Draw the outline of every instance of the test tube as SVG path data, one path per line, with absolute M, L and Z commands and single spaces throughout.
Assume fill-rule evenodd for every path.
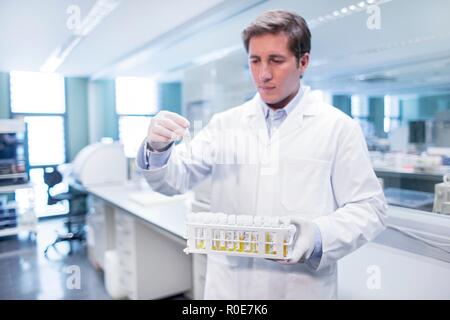
M 211 249 L 214 250 L 219 250 L 220 240 L 220 231 L 218 228 L 219 217 L 218 214 L 215 213 L 211 213 L 210 216 L 210 222 L 213 226 L 212 231 L 212 244 Z
M 226 238 L 226 231 L 222 228 L 219 233 L 220 233 L 220 237 L 219 250 L 224 251 L 228 250 L 227 249 Z M 219 215 L 219 225 L 221 226 L 225 226 L 227 223 L 227 217 L 225 214 L 221 213 Z
M 271 238 L 272 244 L 271 249 L 271 253 L 275 255 L 277 252 L 277 241 L 280 239 L 277 239 L 277 232 L 271 232 Z M 280 226 L 280 222 L 279 217 L 272 217 L 271 222 L 271 226 L 274 228 L 279 228 Z
M 288 232 L 284 238 L 283 241 L 283 257 L 287 257 L 288 253 L 288 242 L 290 239 L 290 232 Z M 289 227 L 291 224 L 290 218 L 288 217 L 281 217 L 280 220 L 281 226 L 284 228 L 289 228 Z
M 253 252 L 258 253 L 259 253 L 260 250 L 259 245 L 259 231 L 254 231 L 253 233 L 252 231 L 252 236 Z M 262 227 L 263 224 L 261 216 L 255 216 L 253 219 L 253 226 L 258 227 Z
M 238 228 L 237 234 L 238 246 L 238 250 L 239 252 L 243 252 L 244 248 L 244 233 L 242 229 L 242 228 L 245 224 L 245 216 L 241 215 L 240 215 L 236 217 L 236 223 L 239 229 Z
M 244 251 L 247 252 L 252 252 L 252 231 L 248 230 L 245 230 L 244 233 Z M 248 215 L 244 216 L 244 226 L 247 227 L 252 226 L 253 224 L 253 217 Z
M 226 233 L 226 238 L 227 250 L 230 251 L 235 251 L 237 247 L 235 240 L 235 234 L 233 230 L 227 230 Z M 236 224 L 236 216 L 234 215 L 229 215 L 227 219 L 227 222 L 228 226 L 235 226 Z
M 204 228 L 199 226 L 196 226 L 195 229 L 195 238 L 196 248 L 199 249 L 203 249 L 205 248 L 204 235 Z M 204 219 L 204 213 L 198 213 L 193 216 L 193 223 L 196 224 L 202 224 Z
M 183 138 L 185 145 L 188 157 L 191 158 L 192 158 L 191 140 L 191 137 L 189 129 L 186 129 L 186 132 Z
M 213 232 L 209 232 L 208 236 L 207 237 L 207 232 L 208 228 L 206 227 L 204 228 L 203 229 L 204 239 L 206 239 L 209 241 L 207 242 L 205 241 L 206 250 L 207 249 L 214 249 L 214 242 L 212 238 L 213 238 Z M 204 217 L 203 224 L 207 225 L 212 223 L 212 222 L 214 218 L 214 214 L 209 212 L 205 212 L 207 213 L 204 213 Z
M 265 254 L 270 254 L 271 252 L 271 243 L 272 241 L 271 236 L 271 232 L 268 230 L 266 230 L 265 233 L 265 240 L 264 238 L 265 244 Z M 271 221 L 270 217 L 263 216 L 263 227 L 267 228 L 270 227 L 271 227 Z

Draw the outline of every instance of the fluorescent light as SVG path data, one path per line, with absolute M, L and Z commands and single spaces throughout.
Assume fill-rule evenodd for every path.
M 41 72 L 55 72 L 75 47 L 79 44 L 81 40 L 94 30 L 96 26 L 114 10 L 120 2 L 120 0 L 97 0 L 81 24 L 74 31 L 74 35 L 66 43 L 66 44 L 55 49 L 47 59 L 40 69 Z
M 346 8 L 342 8 L 341 11 L 341 13 L 346 14 L 348 11 L 348 9 Z
M 75 31 L 76 34 L 82 36 L 86 36 L 105 18 L 118 6 L 120 0 L 98 0 L 94 5 L 79 27 Z
M 336 11 L 333 12 L 333 14 L 335 17 L 340 16 L 340 12 L 336 10 Z
M 362 8 L 367 5 L 366 4 L 365 2 L 361 2 L 357 5 Z
M 67 57 L 70 53 L 78 44 L 81 40 L 81 37 L 72 37 L 69 42 L 66 46 L 55 49 L 43 65 L 41 66 L 40 71 L 43 72 L 47 72 L 51 73 L 56 71 L 56 70 L 62 63 Z
M 351 5 L 350 4 L 349 9 L 352 11 L 356 10 L 357 7 L 355 5 Z

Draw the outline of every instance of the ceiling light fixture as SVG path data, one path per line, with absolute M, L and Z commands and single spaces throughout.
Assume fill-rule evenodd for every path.
M 85 18 L 81 23 L 74 31 L 74 35 L 63 45 L 55 49 L 41 67 L 40 72 L 55 72 L 75 47 L 97 27 L 99 23 L 107 17 L 117 7 L 121 0 L 97 0 Z

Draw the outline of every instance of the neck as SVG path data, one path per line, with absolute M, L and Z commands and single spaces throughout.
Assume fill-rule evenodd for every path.
M 292 93 L 282 100 L 276 103 L 272 104 L 266 104 L 273 110 L 278 110 L 284 108 L 297 94 L 300 88 L 300 83 L 295 90 Z

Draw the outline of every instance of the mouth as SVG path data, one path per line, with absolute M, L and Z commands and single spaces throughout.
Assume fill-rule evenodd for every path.
M 274 86 L 259 86 L 259 89 L 265 93 L 269 93 L 273 91 L 276 87 Z

